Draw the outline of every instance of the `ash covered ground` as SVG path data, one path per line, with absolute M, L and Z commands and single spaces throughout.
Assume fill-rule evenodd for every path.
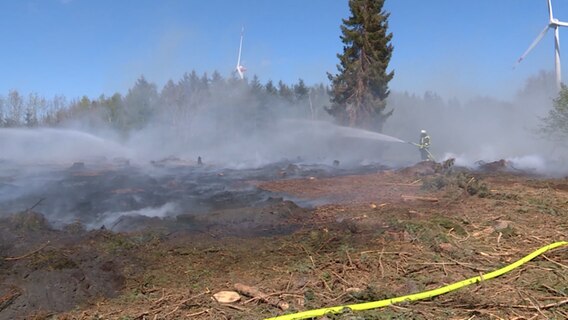
M 0 215 L 32 210 L 43 214 L 52 226 L 59 228 L 75 223 L 83 224 L 88 229 L 107 229 L 115 231 L 129 231 L 138 230 L 153 222 L 172 227 L 179 226 L 179 221 L 191 217 L 206 219 L 211 213 L 244 208 L 260 208 L 276 201 L 283 196 L 256 188 L 255 182 L 279 179 L 304 178 L 319 178 L 377 171 L 386 168 L 377 164 L 342 169 L 338 161 L 329 165 L 284 161 L 250 169 L 229 169 L 171 157 L 143 165 L 131 165 L 127 159 L 103 160 L 95 162 L 77 162 L 65 165 L 21 166 L 5 162 L 0 173 Z M 288 200 L 297 200 L 302 207 L 310 207 L 316 204 L 284 196 Z M 194 228 L 193 223 L 186 223 L 183 228 Z

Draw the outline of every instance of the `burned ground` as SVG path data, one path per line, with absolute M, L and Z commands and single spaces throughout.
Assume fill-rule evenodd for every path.
M 183 198 L 181 209 L 171 216 L 159 217 L 124 216 L 111 230 L 88 230 L 79 222 L 55 228 L 48 221 L 49 198 L 56 195 L 28 194 L 8 202 L 21 213 L 7 216 L 0 221 L 2 245 L 0 249 L 1 261 L 0 319 L 24 318 L 89 319 L 258 319 L 296 311 L 389 298 L 435 288 L 500 268 L 544 245 L 568 238 L 568 180 L 539 177 L 515 171 L 485 169 L 481 171 L 440 167 L 428 162 L 400 170 L 391 170 L 378 166 L 348 170 L 339 168 L 282 163 L 255 170 L 186 169 L 166 164 L 158 168 L 164 174 L 144 176 L 136 174 L 136 168 L 92 170 L 88 166 L 66 171 L 76 189 L 94 182 L 99 187 L 79 192 L 77 199 L 90 199 L 90 215 L 139 209 L 145 206 L 160 206 L 173 199 Z M 504 276 L 425 301 L 404 304 L 377 310 L 331 316 L 327 318 L 397 319 L 565 319 L 568 294 L 568 248 L 547 253 Z M 237 283 L 253 286 L 290 306 L 286 312 L 258 298 L 244 297 L 234 304 L 218 304 L 211 296 L 220 290 L 233 290 Z M 125 207 L 119 209 L 95 208 L 112 196 Z M 25 210 L 29 207 L 41 197 L 47 199 L 32 210 Z M 198 210 L 188 210 L 190 204 L 199 204 Z M 67 179 L 53 179 L 61 184 L 70 183 Z M 130 232 L 116 232 L 129 226 Z

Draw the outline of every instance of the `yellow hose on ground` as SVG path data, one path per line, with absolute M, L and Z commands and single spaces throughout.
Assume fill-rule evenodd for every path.
M 348 310 L 359 311 L 379 308 L 402 302 L 421 300 L 430 298 L 450 292 L 469 285 L 494 278 L 509 272 L 514 269 L 522 265 L 547 251 L 563 246 L 568 245 L 567 241 L 560 241 L 544 246 L 515 262 L 502 268 L 486 274 L 474 277 L 445 286 L 440 288 L 404 296 L 372 302 L 332 307 L 306 311 L 293 314 L 284 315 L 265 319 L 266 320 L 291 320 L 306 319 L 325 315 L 326 314 L 334 314 L 342 312 L 346 309 Z

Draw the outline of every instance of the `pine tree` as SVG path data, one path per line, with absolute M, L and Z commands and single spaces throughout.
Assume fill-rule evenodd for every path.
M 296 103 L 301 103 L 308 99 L 308 95 L 309 91 L 303 79 L 299 78 L 298 84 L 293 85 L 294 96 Z
M 390 43 L 393 33 L 387 33 L 389 13 L 383 11 L 384 0 L 350 0 L 349 5 L 352 16 L 343 20 L 341 41 L 345 44 L 343 53 L 337 55 L 340 61 L 337 75 L 327 74 L 332 86 L 331 97 L 331 106 L 326 109 L 340 124 L 363 128 L 380 132 L 387 118 L 392 114 L 393 110 L 386 112 L 386 100 L 389 94 L 388 83 L 394 76 L 394 71 L 387 72 L 387 68 L 392 55 L 393 47 Z
M 280 98 L 281 98 L 288 103 L 292 103 L 293 101 L 294 94 L 291 88 L 281 80 L 278 83 L 278 94 Z
M 255 74 L 252 79 L 249 85 L 250 86 L 251 94 L 256 97 L 257 97 L 258 99 L 263 92 L 263 87 L 257 75 Z
M 157 108 L 159 97 L 156 85 L 147 81 L 143 75 L 139 77 L 134 85 L 128 92 L 124 98 L 124 109 L 125 114 L 120 116 L 123 117 L 121 125 L 122 129 L 139 129 L 147 125 Z
M 270 80 L 266 83 L 265 88 L 266 92 L 270 95 L 274 96 L 277 95 L 278 90 L 277 89 L 274 85 L 272 80 Z

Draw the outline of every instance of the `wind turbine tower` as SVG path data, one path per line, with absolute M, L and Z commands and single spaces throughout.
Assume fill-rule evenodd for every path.
M 549 29 L 554 29 L 555 51 L 555 65 L 556 81 L 557 89 L 560 90 L 561 86 L 561 68 L 560 55 L 559 32 L 559 27 L 568 27 L 568 23 L 560 21 L 553 16 L 553 11 L 552 7 L 551 0 L 547 0 L 548 4 L 549 21 L 543 30 L 536 38 L 529 47 L 518 60 L 517 64 L 521 62 L 530 52 L 542 39 L 545 35 Z
M 241 58 L 243 39 L 244 31 L 244 27 L 242 27 L 240 41 L 239 49 L 238 54 L 238 58 L 236 68 L 236 70 L 241 80 L 244 79 L 244 73 L 246 70 L 246 68 L 245 67 L 241 65 Z

